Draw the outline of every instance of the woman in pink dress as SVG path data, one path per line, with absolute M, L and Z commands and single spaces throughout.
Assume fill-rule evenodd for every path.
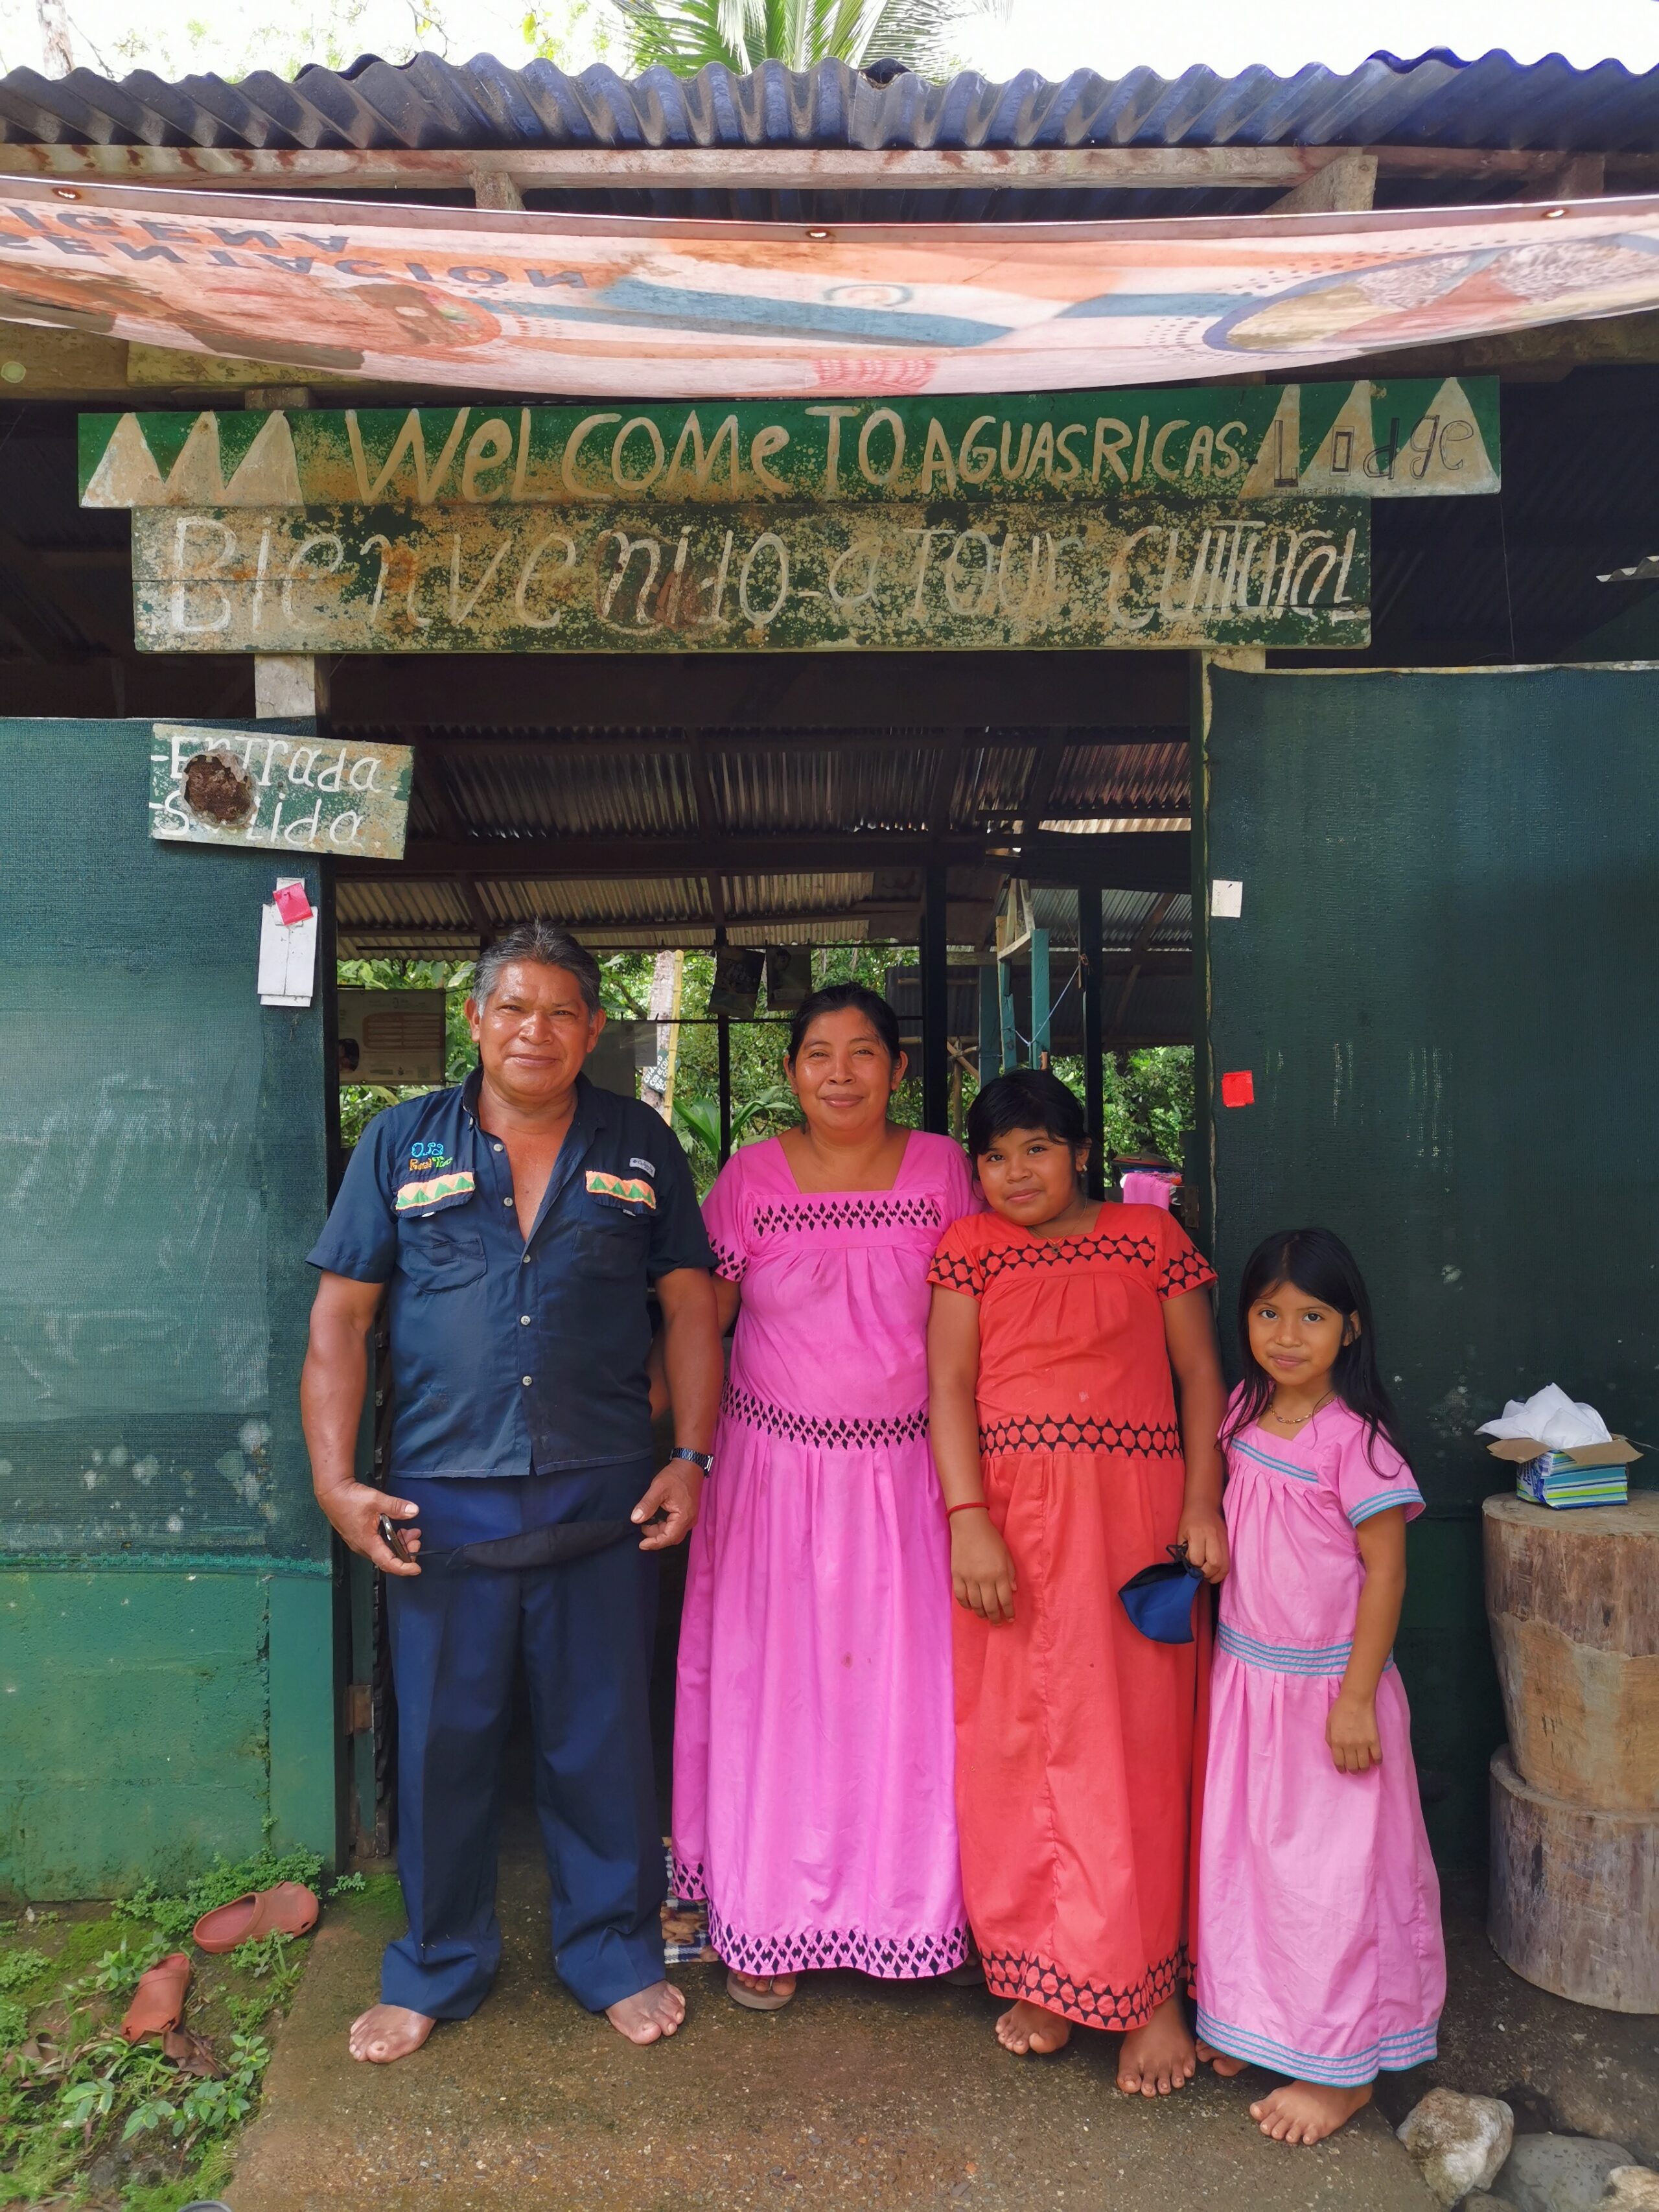
M 850 1967 L 881 1978 L 934 1977 L 963 1966 L 972 1953 L 961 1893 L 955 1811 L 949 1540 L 928 1439 L 926 1348 L 929 1264 L 943 1230 L 975 1205 L 961 1148 L 890 1121 L 889 1102 L 906 1068 L 892 1010 L 872 992 L 845 983 L 814 994 L 794 1020 L 786 1064 L 804 1126 L 739 1151 L 720 1173 L 704 1206 L 724 1324 L 737 1323 L 712 1475 L 692 1541 L 679 1653 L 674 1779 L 675 1891 L 708 1902 L 709 1936 L 736 2002 L 769 2011 L 790 2001 L 800 1969 Z
M 1368 2102 L 1377 2071 L 1412 2069 L 1432 2059 L 1446 1983 L 1437 1883 L 1419 1803 L 1407 1701 L 1391 1654 L 1405 1587 L 1406 1525 L 1425 1503 L 1392 1434 L 1365 1286 L 1348 1249 L 1328 1231 L 1310 1228 L 1267 1237 L 1245 1263 L 1239 1306 L 1243 1380 L 1222 1429 L 1229 1469 L 1224 1506 L 1232 1567 L 1223 1588 L 1212 1684 L 1199 1881 L 1198 2022 L 1200 2055 L 1230 2075 L 1253 2063 L 1292 2078 L 1249 2107 L 1264 2134 L 1292 2143 L 1316 2143 Z

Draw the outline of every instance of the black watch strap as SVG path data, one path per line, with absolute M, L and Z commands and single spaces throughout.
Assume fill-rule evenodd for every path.
M 677 1446 L 671 1451 L 670 1458 L 688 1461 L 696 1465 L 706 1476 L 711 1474 L 714 1462 L 712 1455 L 700 1452 L 688 1448 Z

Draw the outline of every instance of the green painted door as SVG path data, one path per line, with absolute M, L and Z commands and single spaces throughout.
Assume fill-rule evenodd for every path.
M 0 1888 L 40 1899 L 107 1894 L 149 1874 L 167 1879 L 272 1839 L 335 1856 L 337 1797 L 333 1571 L 328 1534 L 311 1500 L 295 1396 L 312 1282 L 303 1259 L 325 1211 L 325 1067 L 322 998 L 307 1007 L 261 1006 L 255 988 L 261 912 L 278 872 L 273 854 L 156 842 L 149 836 L 151 728 L 148 723 L 0 720 Z M 295 861 L 315 904 L 325 897 L 315 863 Z
M 1198 878 L 1242 884 L 1237 917 L 1208 919 L 1204 968 L 1215 1235 L 1227 1331 L 1239 1263 L 1255 1240 L 1278 1227 L 1327 1223 L 1354 1248 L 1376 1297 L 1380 1349 L 1429 1509 L 1411 1534 L 1411 1583 L 1400 1647 L 1431 1832 L 1448 1863 L 1484 1860 L 1486 1759 L 1503 1735 L 1482 1603 L 1479 1501 L 1505 1485 L 1474 1430 L 1511 1397 L 1554 1380 L 1632 1437 L 1655 1437 L 1659 1189 L 1650 1103 L 1659 1085 L 1658 671 L 1575 668 L 1507 672 L 1212 674 L 1208 736 L 1200 738 Z M 1224 1106 L 1221 1076 L 1249 1073 L 1255 1103 Z

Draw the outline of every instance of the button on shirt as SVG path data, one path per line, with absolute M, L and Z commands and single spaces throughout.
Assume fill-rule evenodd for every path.
M 311 1264 L 355 1280 L 388 1284 L 394 1413 L 386 1476 L 526 1477 L 649 1454 L 647 1285 L 665 1272 L 714 1266 L 687 1160 L 672 1131 L 651 1109 L 578 1080 L 576 1106 L 528 1241 L 520 1234 L 507 1153 L 476 1118 L 481 1074 L 476 1069 L 465 1084 L 389 1108 L 373 1119 L 356 1148 Z

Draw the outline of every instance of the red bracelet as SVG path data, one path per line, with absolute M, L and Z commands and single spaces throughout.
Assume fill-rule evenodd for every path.
M 947 1510 L 947 1518 L 964 1510 L 989 1510 L 984 1500 L 977 1500 L 966 1502 L 949 1506 Z

